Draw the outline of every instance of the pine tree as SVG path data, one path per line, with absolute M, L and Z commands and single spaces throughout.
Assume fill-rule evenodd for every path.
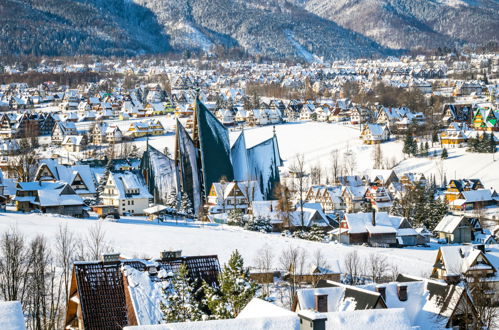
M 236 249 L 232 254 L 228 263 L 224 267 L 218 278 L 218 286 L 210 286 L 205 282 L 203 286 L 205 297 L 204 301 L 213 317 L 217 319 L 222 319 L 235 318 L 239 313 L 255 295 L 258 288 L 257 284 L 250 280 L 249 270 L 244 267 L 244 262 L 242 257 Z
M 496 145 L 493 132 L 492 134 L 488 134 L 488 137 L 487 152 L 491 153 L 495 153 L 496 149 Z
M 180 212 L 184 214 L 185 215 L 189 216 L 193 215 L 193 209 L 192 204 L 189 197 L 186 193 L 182 193 L 181 199 Z
M 178 198 L 177 193 L 175 188 L 171 189 L 167 197 L 166 204 L 167 208 L 168 206 L 173 212 L 173 210 L 177 211 L 178 209 Z
M 322 242 L 323 241 L 324 241 L 325 236 L 324 231 L 322 228 L 316 225 L 312 225 L 308 234 L 306 238 L 309 240 Z
M 237 209 L 231 211 L 230 212 L 229 210 L 227 223 L 230 225 L 234 225 L 241 226 L 243 223 L 242 218 L 243 220 L 243 214 L 241 210 Z
M 432 139 L 432 144 L 434 143 L 438 143 L 439 139 L 438 138 L 438 134 L 436 130 L 434 132 L 433 130 Z
M 200 308 L 200 304 L 195 297 L 195 289 L 192 285 L 188 276 L 188 270 L 185 264 L 182 264 L 179 269 L 178 273 L 174 275 L 169 284 L 163 293 L 164 300 L 160 303 L 160 307 L 163 313 L 163 320 L 169 323 L 174 322 L 197 321 L 201 320 L 204 314 Z
M 272 231 L 272 225 L 269 218 L 264 218 L 260 216 L 248 223 L 246 229 L 254 231 L 264 232 L 268 233 Z
M 441 155 L 441 158 L 444 159 L 448 158 L 448 153 L 446 148 L 443 148 Z
M 413 155 L 413 156 L 417 154 L 417 144 L 414 139 L 411 133 L 409 132 L 407 132 L 404 140 L 403 153 L 407 154 L 408 155 Z
M 105 170 L 102 176 L 99 180 L 98 185 L 96 189 L 96 200 L 97 204 L 101 204 L 101 194 L 103 193 L 111 171 L 112 165 L 111 160 L 109 160 L 106 165 Z

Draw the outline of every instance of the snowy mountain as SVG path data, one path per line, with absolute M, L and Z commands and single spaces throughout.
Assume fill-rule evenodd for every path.
M 495 0 L 429 0 L 425 1 L 409 0 L 338 0 L 334 1 L 324 0 L 301 0 L 302 5 L 309 11 L 334 22 L 345 28 L 353 30 L 376 41 L 386 47 L 397 49 L 452 47 L 465 44 L 482 44 L 499 41 L 499 2 Z
M 296 57 L 310 61 L 322 57 L 329 59 L 378 56 L 393 54 L 399 49 L 451 47 L 468 43 L 479 44 L 498 41 L 499 19 L 499 4 L 497 0 L 321 0 L 214 0 L 210 1 L 176 0 L 36 0 L 27 1 L 5 0 L 0 2 L 0 54 L 69 55 L 79 54 L 132 55 L 145 53 L 212 51 L 215 46 L 238 47 L 251 54 L 284 58 Z

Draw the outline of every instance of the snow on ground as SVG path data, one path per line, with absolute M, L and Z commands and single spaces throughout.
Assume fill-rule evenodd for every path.
M 312 255 L 316 250 L 320 249 L 327 259 L 329 264 L 333 264 L 335 260 L 339 260 L 342 267 L 345 255 L 356 249 L 360 256 L 366 258 L 372 253 L 378 253 L 386 256 L 389 262 L 398 266 L 399 271 L 418 276 L 430 274 L 435 256 L 437 245 L 429 248 L 406 248 L 402 249 L 380 248 L 373 248 L 361 246 L 349 246 L 333 243 L 325 243 L 315 242 L 293 238 L 283 237 L 278 234 L 269 234 L 247 231 L 237 227 L 213 224 L 205 225 L 190 223 L 185 224 L 182 220 L 177 224 L 173 221 L 159 224 L 143 220 L 139 217 L 125 217 L 116 222 L 101 221 L 106 234 L 106 238 L 115 251 L 127 257 L 159 257 L 160 250 L 181 249 L 184 255 L 206 255 L 217 254 L 222 265 L 226 262 L 233 250 L 238 249 L 243 256 L 247 266 L 252 266 L 259 249 L 268 244 L 275 255 L 274 264 L 278 267 L 278 257 L 282 251 L 290 246 L 301 247 L 306 250 L 312 261 Z M 67 224 L 69 229 L 81 238 L 87 235 L 89 228 L 96 225 L 99 220 L 91 219 L 77 219 L 50 215 L 11 213 L 0 213 L 0 233 L 10 228 L 15 227 L 29 239 L 41 234 L 53 241 L 56 236 L 60 224 Z
M 446 174 L 446 180 L 468 178 L 475 178 L 480 179 L 483 183 L 485 188 L 490 188 L 499 189 L 499 152 L 494 156 L 491 154 L 466 152 L 465 148 L 450 148 L 448 152 L 449 157 L 443 161 L 443 169 Z M 426 175 L 433 174 L 439 183 L 440 178 L 439 169 L 439 158 L 432 159 L 430 158 L 409 158 L 398 165 L 395 169 L 396 173 L 411 172 L 420 172 Z

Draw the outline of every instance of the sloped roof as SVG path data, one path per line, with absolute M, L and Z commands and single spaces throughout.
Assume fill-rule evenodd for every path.
M 450 215 L 446 215 L 437 225 L 434 230 L 436 232 L 453 233 L 459 225 L 465 218 L 464 216 Z
M 214 283 L 220 271 L 220 267 L 217 256 L 195 256 L 191 257 L 183 257 L 165 260 L 150 260 L 132 259 L 106 263 L 96 261 L 92 262 L 74 262 L 73 277 L 70 294 L 78 293 L 85 329 L 114 329 L 119 330 L 130 324 L 131 317 L 141 321 L 154 320 L 155 315 L 143 305 L 136 311 L 134 303 L 126 298 L 127 294 L 125 290 L 125 277 L 122 269 L 129 269 L 124 273 L 131 276 L 132 292 L 135 296 L 137 302 L 141 301 L 138 286 L 142 285 L 146 290 L 144 273 L 148 273 L 147 267 L 153 265 L 158 269 L 158 273 L 169 274 L 178 272 L 180 265 L 185 264 L 188 270 L 188 274 L 192 279 L 201 278 L 210 283 Z M 66 318 L 66 324 L 75 318 L 75 308 L 70 308 L 74 301 L 69 300 Z M 156 280 L 150 277 L 151 281 Z M 147 317 L 144 313 L 149 313 Z

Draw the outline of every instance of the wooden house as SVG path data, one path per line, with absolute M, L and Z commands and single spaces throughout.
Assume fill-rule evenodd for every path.
M 163 316 L 159 304 L 151 303 L 151 299 L 155 299 L 163 294 L 163 286 L 170 280 L 172 275 L 178 272 L 181 265 L 185 265 L 188 271 L 188 275 L 191 280 L 203 280 L 212 285 L 216 283 L 220 268 L 217 256 L 192 256 L 182 257 L 175 251 L 166 251 L 161 253 L 161 258 L 152 260 L 132 259 L 121 259 L 118 254 L 111 254 L 103 255 L 101 261 L 95 261 L 75 262 L 73 266 L 68 300 L 66 310 L 65 329 L 100 329 L 119 330 L 127 326 L 140 325 L 153 325 L 163 322 Z
M 458 180 L 454 179 L 449 181 L 449 182 L 444 193 L 446 202 L 450 203 L 457 199 L 462 198 L 462 191 L 468 191 L 480 189 L 485 188 L 479 179 L 460 179 Z
M 472 227 L 469 219 L 463 216 L 453 215 L 446 215 L 438 224 L 435 228 L 434 231 L 439 239 L 442 239 L 449 243 L 467 243 L 471 242 L 472 238 Z

